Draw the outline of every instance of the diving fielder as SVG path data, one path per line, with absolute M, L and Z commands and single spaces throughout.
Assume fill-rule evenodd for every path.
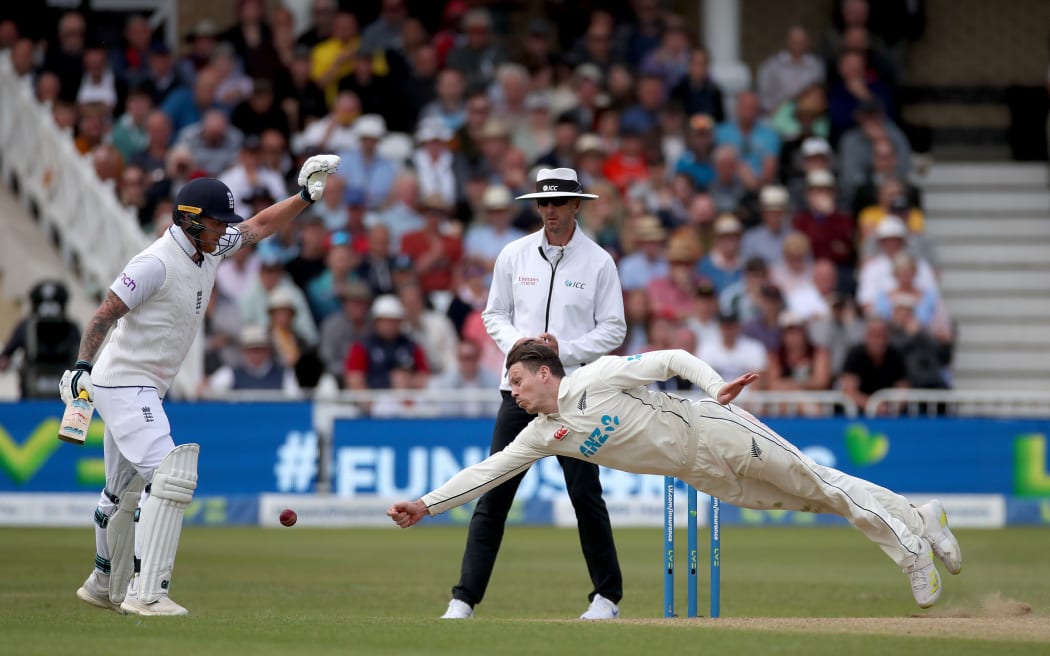
M 170 580 L 185 510 L 196 488 L 199 444 L 174 445 L 162 401 L 203 322 L 219 264 L 226 257 L 279 231 L 324 193 L 327 175 L 338 168 L 339 157 L 321 154 L 307 159 L 298 174 L 300 193 L 273 205 L 246 221 L 234 212 L 234 196 L 224 183 L 210 177 L 189 181 L 176 195 L 172 225 L 164 235 L 130 261 L 110 289 L 85 330 L 75 366 L 61 377 L 60 394 L 67 405 L 84 390 L 105 422 L 104 449 L 106 480 L 95 515 L 96 547 L 95 568 L 77 592 L 79 599 L 98 607 L 136 615 L 185 615 L 189 611 L 169 598 Z M 109 343 L 98 353 L 101 345 L 115 324 Z M 138 505 L 140 515 L 136 527 L 134 515 Z
M 567 376 L 556 353 L 536 340 L 517 345 L 507 356 L 508 376 L 514 398 L 522 409 L 538 415 L 508 446 L 481 462 L 460 472 L 444 485 L 416 501 L 395 503 L 387 513 L 400 527 L 412 526 L 428 514 L 434 515 L 466 503 L 509 478 L 524 473 L 536 460 L 549 455 L 564 455 L 628 472 L 674 476 L 702 491 L 739 506 L 758 509 L 776 508 L 841 515 L 883 550 L 908 575 L 916 604 L 924 608 L 934 605 L 941 593 L 940 580 L 932 558 L 935 553 L 952 575 L 961 572 L 962 554 L 939 500 L 915 508 L 904 496 L 829 467 L 819 465 L 748 412 L 728 404 L 759 375 L 749 372 L 727 384 L 709 365 L 682 350 L 655 351 L 627 357 L 605 356 Z M 650 391 L 644 386 L 678 376 L 695 383 L 712 397 L 694 402 L 660 391 Z

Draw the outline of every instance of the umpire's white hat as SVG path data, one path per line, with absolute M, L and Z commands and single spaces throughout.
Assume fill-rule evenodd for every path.
M 536 192 L 517 196 L 517 200 L 559 197 L 575 197 L 587 199 L 598 199 L 597 195 L 584 193 L 575 170 L 570 168 L 558 168 L 554 169 L 542 169 L 537 173 Z

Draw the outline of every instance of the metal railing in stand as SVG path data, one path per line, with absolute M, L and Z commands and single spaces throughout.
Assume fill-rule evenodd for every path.
M 753 391 L 734 403 L 761 417 L 809 417 L 814 418 L 829 417 L 838 415 L 853 418 L 859 416 L 859 409 L 854 401 L 841 392 L 832 390 L 824 391 L 803 391 Z
M 870 396 L 864 408 L 865 416 L 929 417 L 936 416 L 975 417 L 1050 418 L 1050 392 L 1026 390 L 933 390 L 889 388 L 876 391 Z
M 476 417 L 495 417 L 502 399 L 498 391 L 486 389 L 416 390 L 390 389 L 386 390 L 339 391 L 333 394 L 316 394 L 304 393 L 289 395 L 277 390 L 256 390 L 232 391 L 207 396 L 201 400 L 241 402 L 274 402 L 313 401 L 317 406 L 337 408 L 338 418 L 378 417 L 383 418 Z M 859 409 L 851 399 L 836 391 L 756 391 L 748 393 L 740 402 L 733 403 L 761 416 L 794 416 L 817 417 L 842 416 L 853 418 L 859 416 Z M 691 399 L 707 398 L 704 394 L 697 392 L 677 392 L 678 396 Z
M 35 211 L 47 236 L 56 235 L 61 245 L 61 252 L 69 264 L 76 263 L 89 293 L 100 293 L 107 289 L 125 264 L 152 241 L 142 231 L 134 214 L 118 202 L 112 181 L 100 182 L 89 157 L 80 154 L 75 148 L 71 131 L 60 129 L 53 120 L 50 107 L 37 101 L 29 84 L 15 75 L 8 52 L 0 52 L 0 175 L 5 183 L 17 181 L 21 203 Z

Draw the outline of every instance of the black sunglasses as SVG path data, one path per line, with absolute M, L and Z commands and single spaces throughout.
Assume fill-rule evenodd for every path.
M 555 198 L 544 198 L 536 199 L 537 206 L 544 207 L 550 205 L 557 207 L 565 206 L 572 198 L 567 197 L 559 197 Z

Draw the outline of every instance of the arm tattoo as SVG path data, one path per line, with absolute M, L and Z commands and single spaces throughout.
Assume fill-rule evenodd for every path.
M 259 235 L 251 224 L 251 220 L 237 225 L 237 229 L 241 232 L 243 247 L 249 247 L 255 244 L 259 241 L 260 237 Z
M 236 225 L 237 230 L 241 233 L 242 247 L 250 247 L 265 239 L 289 224 L 308 204 L 297 194 L 278 202 L 263 210 L 249 219 Z
M 129 312 L 129 308 L 125 304 L 114 292 L 108 291 L 107 295 L 86 328 L 81 342 L 78 359 L 93 362 L 96 355 L 102 343 L 117 320 Z

